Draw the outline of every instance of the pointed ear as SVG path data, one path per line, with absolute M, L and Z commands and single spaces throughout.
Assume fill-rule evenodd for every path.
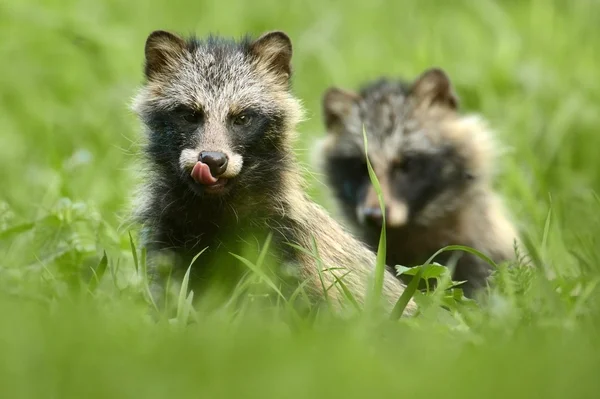
M 333 132 L 339 132 L 343 126 L 343 122 L 348 118 L 352 117 L 358 108 L 359 95 L 353 92 L 335 87 L 331 87 L 324 92 L 322 103 L 325 125 L 328 131 Z
M 272 73 L 274 73 L 284 83 L 288 82 L 291 75 L 292 44 L 288 35 L 281 31 L 270 31 L 262 35 L 250 44 L 250 52 L 257 59 L 259 64 Z
M 432 68 L 427 70 L 419 76 L 413 84 L 409 94 L 420 103 L 428 106 L 437 105 L 456 110 L 459 106 L 459 101 L 452 84 L 447 74 L 441 68 Z
M 145 46 L 145 74 L 148 80 L 150 80 L 160 74 L 165 72 L 184 51 L 186 47 L 185 42 L 182 38 L 173 33 L 160 30 L 152 32 L 147 38 Z

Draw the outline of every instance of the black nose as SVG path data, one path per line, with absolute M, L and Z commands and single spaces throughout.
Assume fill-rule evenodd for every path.
M 373 225 L 377 226 L 381 226 L 381 225 L 383 221 L 383 215 L 381 209 L 378 207 L 369 207 L 363 209 L 363 214 L 366 222 Z
M 219 152 L 210 152 L 201 152 L 199 155 L 198 160 L 208 165 L 211 173 L 213 177 L 217 177 L 223 174 L 226 170 L 228 162 L 228 158 L 226 154 Z

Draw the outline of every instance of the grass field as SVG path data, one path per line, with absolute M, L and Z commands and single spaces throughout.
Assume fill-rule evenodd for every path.
M 0 398 L 242 397 L 273 398 L 335 397 L 593 398 L 600 389 L 600 295 L 600 129 L 600 2 L 594 0 L 470 1 L 286 1 L 277 0 L 181 1 L 0 0 L 0 316 Z M 135 177 L 132 165 L 138 150 L 138 123 L 127 106 L 142 78 L 143 46 L 148 33 L 155 29 L 234 35 L 282 28 L 294 42 L 294 89 L 307 108 L 309 119 L 301 125 L 297 153 L 308 164 L 312 142 L 323 134 L 319 96 L 330 84 L 352 87 L 379 75 L 415 76 L 433 64 L 444 68 L 453 79 L 465 111 L 482 113 L 492 124 L 505 148 L 497 183 L 541 271 L 534 274 L 501 272 L 485 306 L 426 312 L 413 319 L 394 322 L 363 317 L 342 321 L 325 317 L 293 322 L 285 311 L 250 304 L 240 312 L 230 310 L 181 312 L 175 321 L 154 320 L 131 249 L 129 231 L 121 226 Z M 317 171 L 310 165 L 311 196 L 335 213 Z

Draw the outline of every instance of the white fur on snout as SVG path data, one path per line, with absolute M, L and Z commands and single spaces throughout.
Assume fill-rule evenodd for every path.
M 407 223 L 408 217 L 408 207 L 406 203 L 397 201 L 392 201 L 389 204 L 388 209 L 386 214 L 387 224 L 392 227 L 399 227 Z
M 217 150 L 209 150 L 205 149 L 201 150 L 197 149 L 185 149 L 180 153 L 179 164 L 181 169 L 185 171 L 191 170 L 198 161 L 200 152 L 203 151 L 208 151 L 223 152 L 228 158 L 227 170 L 218 178 L 232 178 L 238 175 L 242 168 L 243 162 L 243 158 L 240 154 L 234 153 L 229 153 L 225 151 Z
M 243 157 L 239 154 L 233 153 L 228 155 L 228 162 L 226 171 L 219 177 L 222 178 L 232 178 L 238 175 L 242 169 L 243 161 Z
M 199 151 L 194 149 L 185 149 L 180 153 L 179 164 L 181 169 L 185 171 L 185 170 L 189 169 L 191 170 L 198 161 Z
M 391 227 L 400 227 L 406 224 L 408 220 L 408 207 L 405 202 L 395 201 L 387 202 L 385 217 L 387 225 Z M 360 224 L 364 224 L 366 220 L 365 211 L 364 213 L 366 207 L 363 205 L 359 205 L 356 209 L 357 220 Z

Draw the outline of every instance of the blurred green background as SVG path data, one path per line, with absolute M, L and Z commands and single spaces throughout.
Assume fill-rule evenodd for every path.
M 600 365 L 598 304 L 600 212 L 600 111 L 600 2 L 592 0 L 330 1 L 174 1 L 0 0 L 0 349 L 0 398 L 132 397 L 251 397 L 272 398 L 400 396 L 591 398 L 598 395 Z M 413 78 L 431 65 L 444 68 L 454 82 L 465 112 L 479 112 L 491 122 L 503 146 L 497 185 L 538 262 L 557 278 L 550 282 L 540 275 L 503 274 L 486 307 L 457 310 L 445 318 L 436 313 L 397 323 L 323 320 L 290 328 L 286 315 L 263 309 L 239 314 L 229 310 L 195 316 L 197 323 L 187 327 L 150 320 L 142 293 L 144 286 L 134 266 L 127 227 L 122 223 L 136 177 L 133 166 L 138 150 L 139 124 L 127 107 L 142 78 L 143 48 L 146 36 L 154 29 L 235 36 L 275 29 L 285 30 L 293 40 L 294 90 L 305 105 L 309 119 L 299 126 L 298 156 L 309 165 L 310 195 L 336 215 L 336 209 L 310 160 L 313 141 L 323 135 L 320 95 L 330 85 L 352 88 L 381 75 Z M 107 254 L 107 270 L 96 289 L 92 270 L 99 271 L 104 250 Z

